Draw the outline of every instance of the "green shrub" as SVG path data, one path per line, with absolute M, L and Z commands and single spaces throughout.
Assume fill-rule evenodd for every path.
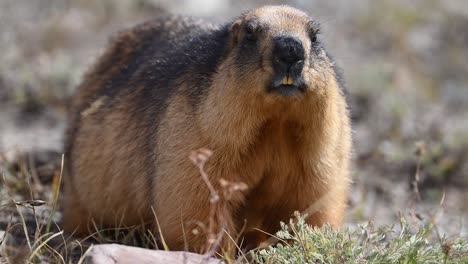
M 303 217 L 296 214 L 296 219 L 291 219 L 289 224 L 281 223 L 281 231 L 277 232 L 276 236 L 282 242 L 268 248 L 252 252 L 253 263 L 350 263 L 354 264 L 367 263 L 406 263 L 410 264 L 421 263 L 427 264 L 434 263 L 468 263 L 468 242 L 460 238 L 455 241 L 451 241 L 444 238 L 439 242 L 429 243 L 430 227 L 422 227 L 416 232 L 411 231 L 405 219 L 401 218 L 399 231 L 392 227 L 386 227 L 375 230 L 369 225 L 360 225 L 358 229 L 353 231 L 348 228 L 333 230 L 329 225 L 319 228 L 314 228 L 307 225 Z

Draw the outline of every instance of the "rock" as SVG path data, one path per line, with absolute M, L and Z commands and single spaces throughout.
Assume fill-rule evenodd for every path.
M 104 244 L 100 245 L 93 245 L 85 254 L 84 264 L 105 264 L 109 263 L 114 264 L 125 264 L 129 263 L 152 264 L 166 263 L 181 264 L 200 264 L 198 263 L 214 264 L 225 263 L 221 260 L 212 258 L 205 259 L 205 256 L 193 253 L 180 251 L 174 251 L 152 250 L 115 244 Z

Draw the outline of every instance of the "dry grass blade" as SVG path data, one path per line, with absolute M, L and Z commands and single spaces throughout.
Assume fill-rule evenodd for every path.
M 86 258 L 88 253 L 91 252 L 91 251 L 93 247 L 93 245 L 91 245 L 88 249 L 80 258 L 78 262 L 78 264 L 83 264 Z
M 66 254 L 64 259 L 64 255 L 63 257 L 62 254 L 52 247 L 47 244 L 45 244 L 45 247 L 51 252 L 55 254 L 53 255 L 55 255 L 62 261 L 60 262 L 66 264 L 65 257 L 66 259 Z M 63 233 L 62 236 L 63 238 Z
M 153 207 L 151 207 L 151 209 L 155 218 L 159 234 L 159 235 L 161 242 L 163 245 L 164 250 L 169 251 L 169 248 L 165 241 L 161 228 L 159 222 L 158 218 L 155 211 Z
M 48 233 L 50 232 L 50 228 L 53 220 L 53 216 L 54 216 L 56 211 L 58 199 L 60 192 L 60 188 L 63 174 L 64 162 L 64 154 L 62 154 L 61 159 L 61 166 L 57 184 L 53 191 L 53 198 L 52 209 L 51 214 L 49 220 L 47 224 L 46 233 Z
M 21 211 L 20 206 L 15 203 L 17 202 L 13 200 L 13 204 L 14 203 L 17 210 L 19 214 L 21 221 L 23 229 L 27 242 L 29 249 L 33 250 L 32 249 L 32 245 L 30 240 L 29 235 L 27 228 L 27 226 L 23 213 Z
M 61 232 L 56 233 L 52 235 L 51 235 L 38 246 L 36 247 L 34 247 L 34 249 L 30 255 L 28 259 L 28 261 L 32 262 L 32 260 L 37 254 L 49 241 L 58 236 L 61 236 L 63 233 L 63 231 L 59 231 Z M 46 234 L 42 237 L 46 237 L 50 234 Z M 41 240 L 40 238 L 39 242 Z
M 227 236 L 233 243 L 238 251 L 241 255 L 242 259 L 247 263 L 249 262 L 246 256 L 239 245 L 237 243 L 237 239 L 235 239 L 227 232 L 224 233 L 227 235 Z
M 284 240 L 275 235 L 272 234 L 257 228 L 252 228 L 255 230 L 265 234 L 271 237 L 270 238 L 268 241 L 268 243 L 273 244 L 277 242 L 277 241 L 281 241 L 283 243 L 288 244 L 287 241 Z

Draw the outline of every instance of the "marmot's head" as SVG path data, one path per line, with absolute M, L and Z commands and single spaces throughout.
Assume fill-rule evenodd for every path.
M 334 73 L 332 64 L 321 44 L 317 35 L 319 30 L 318 25 L 305 13 L 297 9 L 285 6 L 267 6 L 245 13 L 231 25 L 231 44 L 229 54 L 231 70 L 230 76 L 249 84 L 256 93 L 271 94 L 277 97 L 299 96 L 310 91 L 320 91 L 326 88 L 327 82 Z

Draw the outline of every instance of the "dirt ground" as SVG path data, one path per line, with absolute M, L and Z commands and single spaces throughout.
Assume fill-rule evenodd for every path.
M 464 0 L 444 1 L 365 0 L 349 1 L 306 1 L 296 0 L 288 3 L 306 11 L 322 23 L 322 38 L 344 72 L 350 94 L 353 122 L 355 153 L 354 179 L 346 222 L 351 227 L 370 220 L 376 225 L 397 224 L 400 212 L 418 225 L 436 225 L 435 231 L 450 237 L 468 238 L 468 30 L 468 2 Z M 48 0 L 40 1 L 18 0 L 2 0 L 0 5 L 0 157 L 2 178 L 0 182 L 0 205 L 11 201 L 12 196 L 17 202 L 33 198 L 49 201 L 62 151 L 67 101 L 84 72 L 100 53 L 112 33 L 165 12 L 171 12 L 218 18 L 227 22 L 244 10 L 268 2 L 264 1 L 175 0 L 171 1 L 141 0 L 96 1 L 86 0 Z M 13 206 L 1 206 L 0 211 L 0 239 L 13 210 Z M 417 171 L 420 200 L 412 185 Z

